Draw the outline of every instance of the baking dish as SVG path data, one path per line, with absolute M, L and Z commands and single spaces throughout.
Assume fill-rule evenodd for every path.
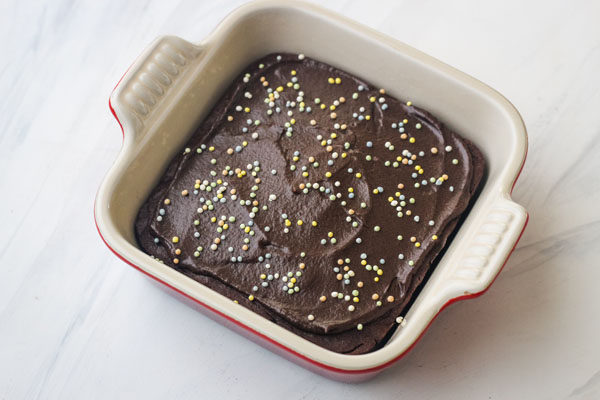
M 527 139 L 525 127 L 517 111 L 505 98 L 484 84 L 406 45 L 317 6 L 298 2 L 280 2 L 267 0 L 250 3 L 239 8 L 226 17 L 209 37 L 197 44 L 172 36 L 160 37 L 143 52 L 125 74 L 112 93 L 109 105 L 123 132 L 123 147 L 98 190 L 95 205 L 95 219 L 99 233 L 109 248 L 124 261 L 151 277 L 216 319 L 300 364 L 332 378 L 353 381 L 369 378 L 406 354 L 415 344 L 439 312 L 450 303 L 479 295 L 489 287 L 503 266 L 524 230 L 528 217 L 524 208 L 511 200 L 510 193 L 524 162 L 527 149 Z M 488 169 L 485 183 L 474 205 L 438 264 L 405 316 L 405 321 L 382 349 L 363 355 L 343 355 L 324 349 L 292 333 L 153 259 L 137 248 L 132 224 L 139 208 L 174 155 L 179 151 L 212 106 L 242 68 L 252 61 L 272 52 L 301 53 L 365 78 L 397 98 L 406 99 L 430 111 L 450 127 L 477 144 L 485 155 Z

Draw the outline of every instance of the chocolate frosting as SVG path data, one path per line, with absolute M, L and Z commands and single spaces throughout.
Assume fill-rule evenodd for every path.
M 401 102 L 344 71 L 301 55 L 272 54 L 250 65 L 233 83 L 169 167 L 140 210 L 135 226 L 140 248 L 174 268 L 314 342 L 335 351 L 357 354 L 370 351 L 380 345 L 406 306 L 470 202 L 482 176 L 484 167 L 482 154 L 471 143 L 448 130 L 430 114 L 408 102 Z

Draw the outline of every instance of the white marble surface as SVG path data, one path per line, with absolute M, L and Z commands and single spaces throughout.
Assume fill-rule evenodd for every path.
M 593 1 L 468 1 L 386 2 L 330 1 L 327 6 L 435 56 L 491 85 L 510 99 L 522 113 L 530 134 L 530 154 L 513 196 L 530 211 L 530 223 L 516 251 L 489 292 L 479 299 L 458 303 L 442 313 L 419 344 L 406 358 L 370 382 L 349 386 L 323 379 L 245 340 L 165 294 L 110 253 L 98 237 L 92 218 L 93 199 L 98 185 L 119 150 L 122 134 L 106 107 L 109 93 L 129 64 L 154 37 L 168 33 L 199 41 L 240 1 L 204 2 L 193 1 L 95 2 L 3 0 L 0 6 L 0 335 L 0 399 L 43 398 L 289 398 L 554 399 L 600 399 L 600 300 L 598 296 L 600 276 L 600 3 Z

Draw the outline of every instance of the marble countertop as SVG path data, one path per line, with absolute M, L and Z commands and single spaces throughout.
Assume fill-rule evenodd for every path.
M 119 151 L 122 133 L 108 110 L 107 97 L 124 71 L 147 44 L 158 35 L 171 34 L 199 41 L 240 1 L 201 2 L 191 1 L 75 2 L 64 0 L 41 2 L 7 0 L 0 7 L 0 166 L 0 399 L 43 398 L 292 398 L 549 399 L 600 399 L 600 301 L 597 295 L 600 278 L 600 53 L 600 3 L 591 1 L 508 1 L 480 2 L 474 0 L 413 2 L 401 1 L 369 2 L 336 0 L 327 3 L 328 7 L 416 47 L 493 86 L 517 106 L 529 128 L 529 157 L 512 196 L 530 211 L 530 223 L 520 243 L 492 288 L 483 297 L 455 304 L 442 313 L 410 355 L 369 382 L 351 385 L 334 382 L 313 374 L 249 342 L 168 295 L 110 253 L 97 235 L 92 216 L 95 191 Z

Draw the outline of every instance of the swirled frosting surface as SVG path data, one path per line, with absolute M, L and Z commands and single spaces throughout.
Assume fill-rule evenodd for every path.
M 299 55 L 273 54 L 251 64 L 229 88 L 167 170 L 142 207 L 136 221 L 136 235 L 142 249 L 172 267 L 316 343 L 338 352 L 365 353 L 380 345 L 404 309 L 468 205 L 483 173 L 483 157 L 471 143 L 448 130 L 427 112 L 409 103 L 400 101 L 360 79 L 331 66 Z

